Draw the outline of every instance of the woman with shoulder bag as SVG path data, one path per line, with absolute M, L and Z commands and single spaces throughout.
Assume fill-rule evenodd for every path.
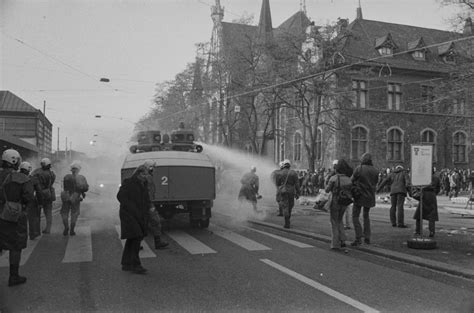
M 352 202 L 351 190 L 352 184 L 350 177 L 345 174 L 350 167 L 344 159 L 340 159 L 334 166 L 335 171 L 335 175 L 331 176 L 329 180 L 325 192 L 331 192 L 331 202 L 329 206 L 331 229 L 331 249 L 336 250 L 346 247 L 346 237 L 344 229 L 343 218 L 345 212 L 347 208 Z

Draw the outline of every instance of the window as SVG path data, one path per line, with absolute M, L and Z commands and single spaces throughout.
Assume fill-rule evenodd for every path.
M 389 129 L 387 136 L 387 159 L 390 161 L 402 161 L 403 159 L 402 151 L 403 147 L 403 135 L 401 130 L 399 129 L 394 128 L 390 130 Z
M 362 80 L 352 80 L 353 101 L 353 106 L 356 107 L 362 108 L 366 108 L 367 102 L 367 82 Z
M 421 97 L 422 101 L 421 106 L 421 112 L 424 112 L 433 113 L 434 103 L 434 98 L 435 100 L 434 93 L 434 88 L 431 86 L 422 85 L 421 88 Z
M 465 113 L 465 100 L 463 99 L 453 99 L 453 103 L 452 112 L 453 114 L 457 114 L 464 115 Z
M 414 51 L 412 54 L 413 58 L 417 60 L 425 60 L 425 52 L 422 50 L 417 50 L 419 51 Z
M 467 152 L 467 137 L 465 133 L 459 131 L 459 132 L 454 133 L 453 140 L 453 162 L 456 163 L 463 163 L 467 162 L 466 152 Z
M 400 110 L 401 96 L 402 95 L 401 90 L 401 84 L 389 83 L 388 86 L 388 109 L 391 110 Z
M 381 56 L 382 55 L 392 55 L 393 53 L 393 49 L 390 47 L 382 47 L 378 49 L 378 50 Z
M 351 134 L 351 158 L 354 159 L 359 159 L 360 156 L 368 151 L 368 132 L 366 128 L 361 126 L 357 126 L 352 129 Z
M 427 130 L 422 131 L 421 136 L 421 144 L 430 145 L 434 146 L 433 147 L 433 161 L 436 161 L 437 159 L 436 146 L 436 133 L 432 130 L 431 129 L 427 129 Z
M 294 135 L 294 160 L 297 161 L 301 161 L 301 156 L 302 142 L 302 138 L 300 133 L 298 132 L 297 131 Z
M 318 128 L 317 130 L 316 139 L 316 156 L 317 160 L 321 160 L 322 158 L 322 133 L 321 129 Z

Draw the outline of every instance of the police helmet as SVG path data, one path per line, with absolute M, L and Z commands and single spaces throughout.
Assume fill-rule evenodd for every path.
M 153 170 L 154 167 L 156 163 L 155 162 L 155 161 L 150 160 L 146 160 L 143 165 L 144 166 L 145 166 L 148 171 Z
M 279 161 L 279 165 L 280 169 L 283 169 L 284 168 L 284 164 L 282 160 L 280 163 Z
M 48 158 L 43 158 L 42 160 L 41 158 L 40 165 L 43 167 L 47 167 L 45 166 L 51 165 L 51 160 Z
M 12 149 L 8 149 L 4 151 L 2 155 L 2 161 L 4 161 L 11 165 L 16 166 L 18 166 L 21 160 L 21 157 L 17 150 Z
M 250 169 L 252 172 L 256 172 L 256 166 L 251 166 Z
M 75 169 L 80 170 L 81 170 L 82 167 L 81 166 L 79 161 L 73 161 L 73 162 L 70 167 L 71 170 Z
M 291 163 L 289 159 L 285 159 L 283 162 L 283 166 L 286 167 L 288 167 L 288 169 L 291 165 Z
M 30 172 L 32 171 L 32 165 L 28 162 L 25 161 L 20 164 L 19 169 L 22 170 L 22 169 L 27 171 Z

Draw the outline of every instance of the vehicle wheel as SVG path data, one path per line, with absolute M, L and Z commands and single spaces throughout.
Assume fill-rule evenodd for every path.
M 210 220 L 208 217 L 207 219 L 199 220 L 199 227 L 202 228 L 208 228 L 209 226 Z
M 432 239 L 426 238 L 413 238 L 408 240 L 407 239 L 407 244 L 408 248 L 417 249 L 422 249 L 427 250 L 432 249 L 436 249 L 437 247 L 436 241 Z

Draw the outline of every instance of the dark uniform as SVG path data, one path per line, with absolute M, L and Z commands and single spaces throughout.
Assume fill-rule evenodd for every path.
M 275 180 L 277 187 L 277 195 L 279 207 L 285 219 L 284 227 L 289 229 L 290 225 L 291 212 L 294 205 L 294 199 L 299 197 L 300 193 L 300 189 L 298 177 L 298 173 L 286 167 L 278 171 L 275 175 Z
M 242 185 L 237 198 L 241 201 L 246 200 L 252 203 L 254 211 L 257 211 L 257 197 L 259 189 L 259 177 L 256 175 L 254 170 L 247 173 L 242 177 L 240 181 Z
M 52 187 L 55 181 L 56 177 L 55 173 L 48 167 L 43 167 L 36 170 L 32 173 L 32 176 L 35 176 L 39 184 L 41 190 L 42 196 L 42 202 L 39 204 L 42 206 L 43 210 L 46 220 L 46 225 L 43 231 L 44 234 L 49 234 L 51 230 L 52 220 L 52 204 L 55 199 L 54 191 Z
M 80 215 L 80 203 L 85 196 L 85 192 L 87 192 L 89 187 L 86 178 L 82 175 L 76 173 L 64 175 L 63 183 L 63 187 L 62 204 L 60 212 L 63 222 L 64 226 L 64 230 L 63 235 L 67 235 L 69 230 L 69 235 L 75 235 L 75 230 L 74 230 L 78 216 Z M 68 224 L 69 216 L 69 212 L 71 216 L 70 229 Z
M 34 201 L 33 186 L 28 176 L 17 172 L 12 168 L 4 168 L 0 169 L 0 182 L 3 186 L 0 193 L 0 212 L 2 212 L 6 201 L 20 203 L 23 205 L 23 209 L 17 222 L 4 220 L 0 218 L 0 250 L 10 250 L 10 271 L 9 286 L 20 284 L 26 282 L 26 278 L 18 275 L 19 267 L 21 256 L 21 250 L 27 247 L 27 214 L 26 212 L 27 204 Z

